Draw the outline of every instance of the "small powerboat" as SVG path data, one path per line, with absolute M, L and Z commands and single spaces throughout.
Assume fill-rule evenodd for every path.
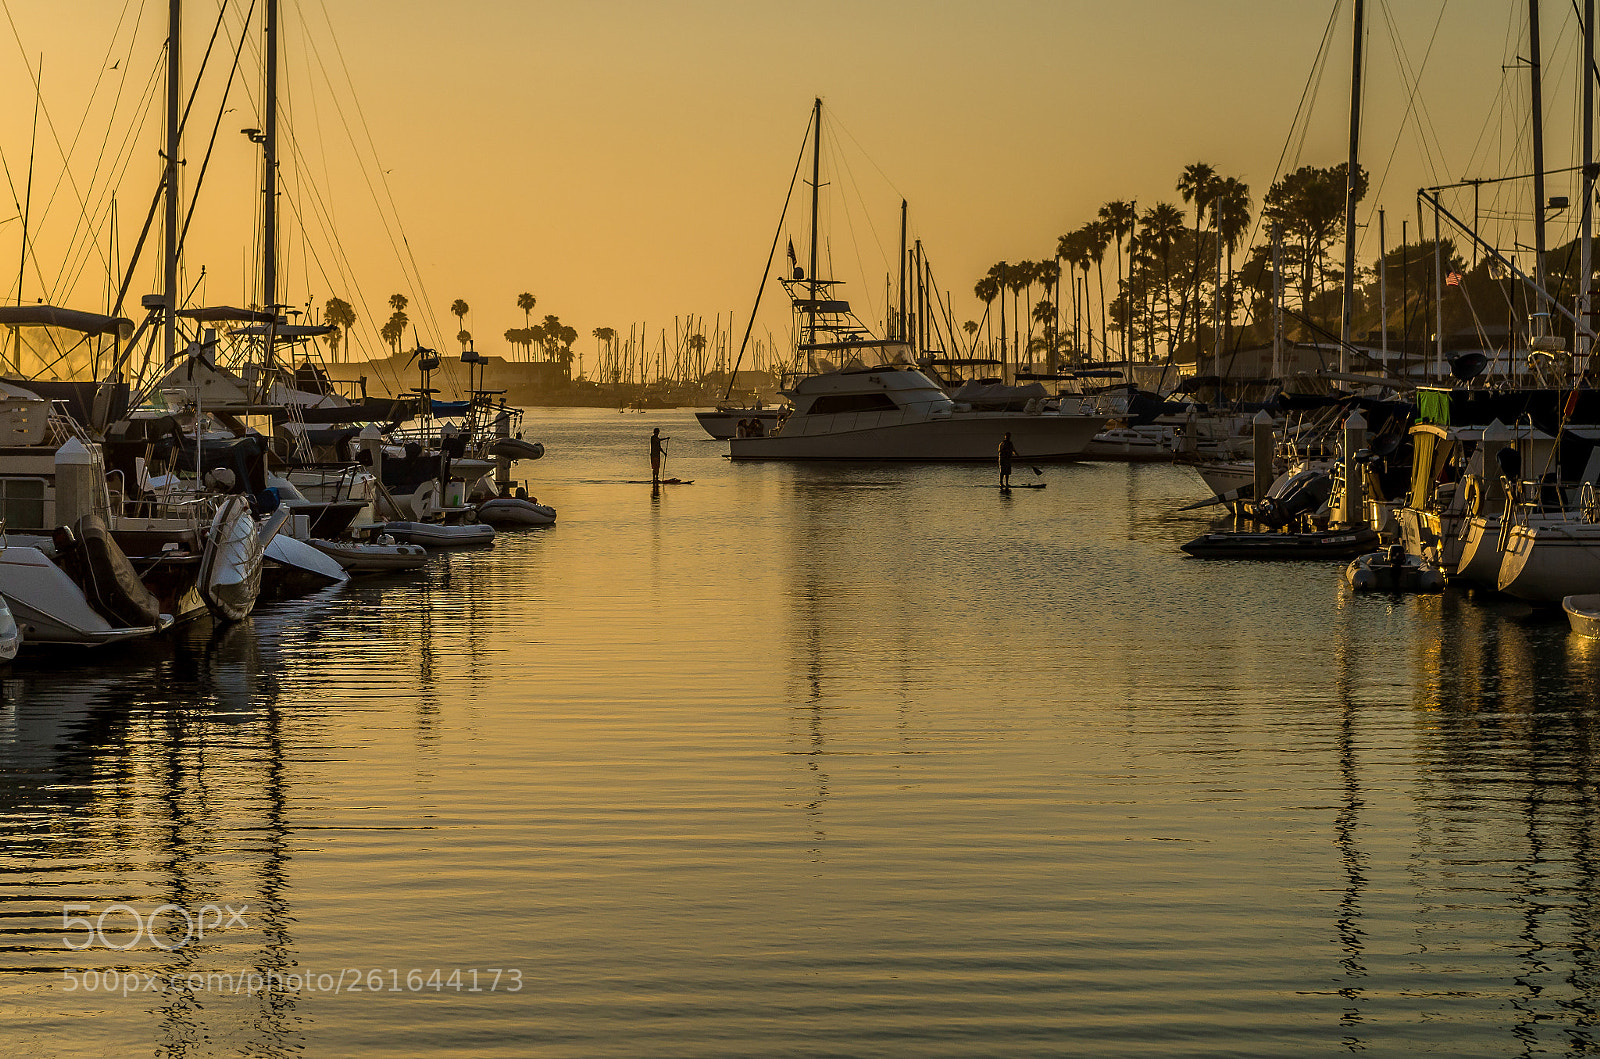
M 470 547 L 492 545 L 495 537 L 495 528 L 486 524 L 448 524 L 402 521 L 385 523 L 380 531 L 400 542 L 434 548 Z
M 1565 596 L 1562 601 L 1563 608 L 1567 616 L 1573 632 L 1588 638 L 1600 639 L 1600 594 L 1579 594 Z
M 1428 593 L 1439 592 L 1445 588 L 1445 578 L 1439 570 L 1418 556 L 1406 554 L 1404 544 L 1395 544 L 1385 550 L 1361 555 L 1350 563 L 1345 573 L 1352 589 L 1358 592 L 1371 591 Z
M 555 509 L 546 505 L 539 504 L 535 498 L 523 496 L 495 497 L 480 504 L 477 510 L 478 521 L 497 527 L 548 525 L 556 521 L 557 514 Z
M 428 551 L 419 545 L 396 542 L 392 536 L 382 535 L 374 542 L 358 542 L 346 540 L 333 541 L 314 538 L 306 543 L 338 562 L 350 574 L 395 572 L 419 568 L 427 563 Z

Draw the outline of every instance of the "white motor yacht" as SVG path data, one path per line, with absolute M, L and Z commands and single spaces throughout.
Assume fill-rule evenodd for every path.
M 1106 422 L 1106 416 L 1017 411 L 981 412 L 961 409 L 934 380 L 915 368 L 894 365 L 876 368 L 854 367 L 807 376 L 785 392 L 793 409 L 769 435 L 730 439 L 730 454 L 733 459 L 827 460 L 993 461 L 1002 437 L 1009 432 L 1020 462 L 1064 459 L 1077 456 Z

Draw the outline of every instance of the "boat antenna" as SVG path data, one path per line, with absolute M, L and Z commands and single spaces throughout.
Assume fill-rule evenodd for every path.
M 814 370 L 818 292 L 817 270 L 818 264 L 818 246 L 820 170 L 820 145 L 822 100 L 818 97 L 814 100 L 813 131 L 813 160 L 810 246 L 809 251 L 808 347 L 812 347 L 808 353 L 808 360 L 813 360 L 812 366 Z

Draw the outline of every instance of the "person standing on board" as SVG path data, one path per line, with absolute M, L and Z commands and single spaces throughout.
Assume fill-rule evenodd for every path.
M 670 440 L 670 438 L 660 436 L 659 427 L 653 429 L 650 440 L 650 456 L 652 471 L 652 482 L 659 482 L 659 475 L 664 456 L 664 443 Z
M 1010 478 L 1012 471 L 1012 461 L 1017 454 L 1011 439 L 1011 433 L 1006 431 L 998 447 L 998 456 L 1000 483 L 1000 488 L 1007 489 L 1011 488 Z

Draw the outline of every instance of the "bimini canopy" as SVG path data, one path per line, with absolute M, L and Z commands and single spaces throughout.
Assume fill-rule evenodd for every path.
M 87 336 L 114 334 L 123 339 L 131 338 L 135 325 L 129 319 L 55 307 L 41 304 L 13 306 L 0 306 L 0 326 L 19 327 L 27 326 L 52 327 L 73 331 Z
M 272 323 L 275 318 L 272 314 L 258 310 L 237 308 L 226 306 L 215 306 L 180 310 L 175 315 L 179 317 L 205 323 Z
M 319 337 L 333 333 L 337 328 L 327 325 L 301 325 L 279 324 L 273 330 L 273 335 L 276 339 L 288 341 Z M 265 337 L 267 333 L 267 324 L 254 324 L 249 326 L 232 329 L 229 334 L 239 336 L 254 336 Z

